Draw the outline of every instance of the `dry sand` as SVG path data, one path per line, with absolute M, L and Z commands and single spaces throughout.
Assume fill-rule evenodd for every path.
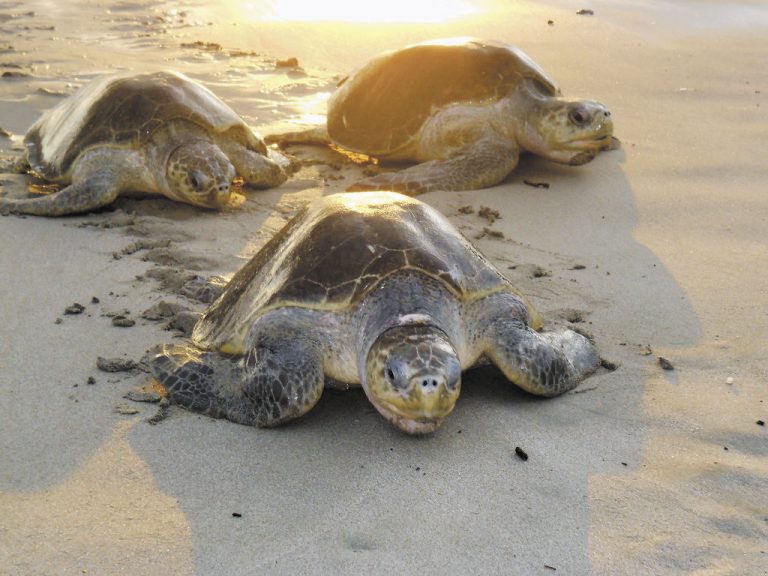
M 544 401 L 518 392 L 487 368 L 469 373 L 456 411 L 437 433 L 427 438 L 407 438 L 382 420 L 360 392 L 328 393 L 307 417 L 277 430 L 258 430 L 175 410 L 157 426 L 145 422 L 155 408 L 126 401 L 122 395 L 148 381 L 143 371 L 109 374 L 96 369 L 97 356 L 139 359 L 149 346 L 179 336 L 140 314 L 161 300 L 200 309 L 155 278 L 157 269 L 230 276 L 309 198 L 341 190 L 361 169 L 309 163 L 281 189 L 249 193 L 239 206 L 215 214 L 161 200 L 120 200 L 108 212 L 58 219 L 7 217 L 0 219 L 0 561 L 2 574 L 571 574 L 765 575 L 768 556 L 768 430 L 755 422 L 768 420 L 768 197 L 765 193 L 768 143 L 768 12 L 763 3 L 671 2 L 524 2 L 474 2 L 475 13 L 441 23 L 316 23 L 264 20 L 280 2 L 181 3 L 24 0 L 0 5 L 0 127 L 20 136 L 42 111 L 91 78 L 108 71 L 174 68 L 204 82 L 263 133 L 316 121 L 337 77 L 381 50 L 437 36 L 472 35 L 516 42 L 559 80 L 566 94 L 591 96 L 611 106 L 624 147 L 577 169 L 526 157 L 504 185 L 481 191 L 425 194 L 422 199 L 445 212 L 469 237 L 477 237 L 489 222 L 458 208 L 490 206 L 502 215 L 491 227 L 504 235 L 474 241 L 531 299 L 551 325 L 574 322 L 594 335 L 603 356 L 619 365 L 562 397 Z M 1 175 L 7 194 L 23 193 L 23 178 Z M 121 312 L 138 321 L 130 328 L 113 327 L 110 317 Z M 275 68 L 275 61 L 296 56 L 304 69 Z M 300 148 L 301 157 L 333 159 L 332 153 Z M 74 301 L 85 305 L 82 315 L 63 314 Z M 549 189 L 527 187 L 525 180 L 548 181 Z M 525 463 L 514 456 L 515 445 L 531 456 Z M 657 357 L 669 359 L 675 370 L 663 371 Z M 20 141 L 0 138 L 6 151 Z M 143 249 L 136 241 L 166 245 Z

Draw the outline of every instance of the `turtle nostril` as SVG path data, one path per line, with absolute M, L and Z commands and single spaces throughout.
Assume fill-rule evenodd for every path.
M 423 388 L 427 388 L 429 385 L 429 383 L 427 379 L 423 380 L 421 384 Z

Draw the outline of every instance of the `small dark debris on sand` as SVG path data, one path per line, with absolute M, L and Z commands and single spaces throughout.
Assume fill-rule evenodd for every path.
M 527 461 L 529 457 L 528 458 L 528 454 L 520 447 L 519 446 L 515 447 L 515 453 L 517 457 L 523 461 Z
M 138 368 L 138 364 L 134 360 L 119 358 L 106 358 L 98 356 L 96 364 L 98 369 L 105 372 L 115 373 L 116 372 L 132 371 Z
M 187 277 L 187 278 L 176 292 L 188 298 L 204 303 L 211 303 L 222 293 L 228 282 L 220 276 L 215 276 L 205 277 L 193 274 Z
M 85 307 L 78 303 L 74 303 L 64 309 L 64 315 L 76 315 L 84 313 Z
M 532 276 L 534 278 L 538 278 L 547 277 L 551 276 L 551 273 L 543 268 L 536 266 L 533 271 Z
M 462 214 L 474 214 L 475 212 L 474 208 L 470 205 L 466 205 L 458 208 L 458 212 Z
M 586 269 L 586 266 L 582 264 L 575 264 L 569 269 L 572 270 L 582 270 Z
M 167 418 L 169 414 L 170 410 L 170 403 L 166 397 L 162 397 L 158 405 L 158 409 L 154 415 L 146 419 L 147 423 L 151 425 L 155 425 L 161 422 Z
M 240 49 L 234 49 L 229 51 L 229 56 L 234 58 L 235 57 L 255 57 L 260 55 L 254 51 L 249 51 Z
M 232 517 L 237 518 L 241 518 L 242 516 L 242 514 L 237 512 L 232 512 Z
M 647 344 L 640 346 L 639 354 L 643 356 L 649 356 L 653 354 L 653 352 L 651 346 Z
M 113 258 L 116 260 L 120 259 L 124 256 L 133 254 L 142 250 L 150 250 L 158 248 L 166 248 L 170 246 L 172 242 L 170 239 L 139 239 L 127 245 L 119 251 L 113 252 Z
M 123 397 L 134 402 L 153 403 L 159 403 L 163 396 L 157 391 L 150 389 L 141 388 L 141 389 L 132 390 L 126 393 Z
M 171 318 L 179 312 L 182 311 L 188 310 L 188 308 L 180 304 L 161 300 L 140 314 L 142 318 L 151 321 L 159 321 Z
M 226 280 L 218 276 L 206 278 L 201 275 L 168 267 L 156 267 L 147 271 L 146 276 L 159 281 L 161 290 L 180 294 L 188 298 L 204 303 L 210 303 L 220 294 L 226 284 Z
M 486 227 L 484 227 L 482 231 L 474 237 L 477 239 L 481 239 L 487 237 L 499 239 L 502 239 L 506 236 L 500 231 L 496 230 Z
M 189 310 L 184 310 L 175 314 L 169 323 L 167 328 L 178 330 L 187 336 L 191 335 L 195 325 L 200 318 L 202 313 Z
M 290 57 L 283 59 L 278 59 L 275 64 L 277 68 L 299 68 L 299 60 L 295 57 Z
M 185 250 L 169 246 L 167 247 L 158 247 L 147 250 L 142 257 L 142 261 L 153 262 L 161 266 L 174 267 L 183 267 L 189 270 L 198 270 L 210 268 L 214 265 L 213 261 L 205 257 L 196 255 Z
M 551 26 L 555 25 L 554 24 L 554 20 L 551 20 L 551 19 L 547 21 L 547 24 Z
M 86 383 L 89 385 L 93 385 L 96 384 L 96 381 L 94 377 L 93 376 L 89 376 Z
M 0 137 L 6 138 L 8 139 L 12 137 L 13 133 L 1 127 L 0 128 Z
M 618 369 L 618 365 L 615 363 L 611 361 L 601 358 L 600 361 L 600 366 L 605 369 L 612 372 Z
M 478 212 L 478 216 L 482 217 L 489 221 L 490 224 L 493 224 L 496 220 L 501 218 L 499 211 L 486 206 L 481 206 Z
M 581 323 L 585 321 L 585 313 L 579 310 L 573 309 L 568 309 L 564 311 L 564 318 L 567 322 L 572 323 Z
M 109 318 L 113 318 L 119 316 L 123 316 L 127 317 L 131 314 L 130 310 L 126 308 L 122 308 L 122 309 L 114 311 L 110 311 L 103 314 L 105 316 Z M 111 292 L 110 293 L 111 296 L 119 297 L 120 296 Z
M 63 320 L 61 319 L 63 318 L 57 317 L 54 322 L 54 324 L 62 324 Z
M 756 423 L 759 426 L 765 426 L 765 422 L 762 420 L 757 420 Z
M 111 322 L 113 326 L 126 328 L 129 327 L 133 327 L 136 323 L 136 321 L 126 316 L 122 315 L 117 315 L 113 317 Z
M 93 215 L 92 219 L 79 222 L 76 226 L 78 228 L 94 228 L 109 229 L 133 226 L 136 220 L 136 214 L 131 212 L 127 213 L 119 209 L 104 215 Z M 116 257 L 117 252 L 112 255 L 118 260 L 120 256 Z
M 125 415 L 133 415 L 138 413 L 140 411 L 136 408 L 131 406 L 126 403 L 121 403 L 113 406 L 113 412 L 118 414 Z
M 594 11 L 591 9 L 582 9 L 584 8 L 577 10 L 576 13 L 578 15 L 585 15 L 589 16 L 594 15 Z
M 558 570 L 554 567 L 546 564 L 544 564 L 544 568 L 549 570 L 556 571 Z
M 662 368 L 663 370 L 670 371 L 674 370 L 674 366 L 673 365 L 670 361 L 663 357 L 659 356 L 658 359 L 659 364 Z
M 223 47 L 219 44 L 215 42 L 206 42 L 197 40 L 193 42 L 181 43 L 181 48 L 191 48 L 203 50 L 207 51 L 218 52 L 223 50 Z
M 91 298 L 91 302 L 92 304 L 96 304 L 100 303 L 100 299 L 98 297 L 94 296 Z
M 550 184 L 546 182 L 539 182 L 526 179 L 522 181 L 525 184 L 532 187 L 537 188 L 549 189 L 550 188 Z
M 16 70 L 8 70 L 2 73 L 2 78 L 27 78 L 32 76 L 28 73 Z

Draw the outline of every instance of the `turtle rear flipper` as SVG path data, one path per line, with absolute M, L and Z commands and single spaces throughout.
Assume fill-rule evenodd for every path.
M 256 347 L 245 356 L 229 356 L 215 352 L 205 351 L 193 345 L 161 345 L 153 353 L 148 363 L 152 374 L 165 389 L 171 403 L 217 418 L 225 418 L 241 424 L 265 427 L 277 425 L 301 416 L 314 406 L 322 393 L 323 385 L 322 365 L 309 348 L 287 344 L 280 348 Z
M 171 403 L 216 418 L 225 418 L 242 424 L 251 425 L 256 424 L 254 415 L 244 394 L 245 373 L 242 360 L 202 350 L 192 345 L 161 345 L 154 350 L 148 362 L 152 374 L 165 390 L 167 397 Z
M 445 160 L 433 160 L 410 167 L 400 171 L 383 173 L 360 181 L 347 188 L 347 191 L 391 190 L 407 194 L 411 196 L 437 190 L 467 190 L 490 187 L 502 181 L 517 165 L 519 157 L 519 148 L 514 144 L 506 140 L 489 138 L 476 143 L 460 153 Z

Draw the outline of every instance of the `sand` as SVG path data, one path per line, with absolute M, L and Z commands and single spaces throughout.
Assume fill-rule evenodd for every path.
M 257 430 L 175 409 L 158 425 L 148 423 L 156 408 L 122 398 L 149 379 L 143 371 L 107 373 L 96 368 L 97 357 L 139 360 L 150 346 L 182 336 L 141 315 L 160 300 L 202 309 L 173 290 L 173 273 L 231 276 L 306 200 L 344 189 L 361 168 L 308 162 L 285 186 L 252 193 L 219 214 L 161 200 L 121 199 L 106 212 L 65 218 L 0 217 L 0 573 L 9 574 L 620 574 L 759 575 L 768 567 L 768 432 L 756 422 L 768 420 L 768 283 L 768 198 L 765 193 L 768 140 L 768 11 L 762 3 L 670 2 L 518 2 L 452 3 L 475 11 L 441 22 L 339 23 L 290 20 L 279 2 L 166 4 L 140 0 L 115 3 L 29 1 L 0 3 L 0 115 L 0 126 L 16 136 L 0 139 L 2 149 L 11 151 L 36 117 L 86 81 L 109 70 L 177 69 L 207 84 L 262 133 L 301 127 L 321 118 L 325 99 L 339 77 L 378 51 L 433 37 L 469 34 L 517 43 L 559 80 L 566 94 L 594 97 L 610 105 L 623 148 L 576 169 L 526 157 L 504 184 L 484 191 L 430 193 L 420 198 L 441 210 L 471 239 L 489 223 L 459 208 L 489 206 L 502 215 L 491 227 L 504 235 L 473 240 L 532 300 L 550 326 L 574 324 L 593 334 L 603 356 L 618 365 L 559 398 L 543 400 L 521 393 L 488 368 L 467 373 L 458 407 L 437 433 L 427 438 L 408 438 L 387 424 L 357 391 L 327 393 L 309 416 L 276 430 Z M 6 194 L 24 193 L 24 178 L 2 174 Z M 302 159 L 333 159 L 331 152 L 299 147 Z M 137 320 L 132 328 L 112 325 L 115 313 Z M 276 68 L 276 61 L 296 56 L 302 68 Z M 85 307 L 78 316 L 63 313 L 75 301 Z M 527 187 L 524 180 L 548 182 L 549 189 Z M 517 445 L 530 455 L 526 462 L 514 456 Z M 675 368 L 663 371 L 660 355 Z

